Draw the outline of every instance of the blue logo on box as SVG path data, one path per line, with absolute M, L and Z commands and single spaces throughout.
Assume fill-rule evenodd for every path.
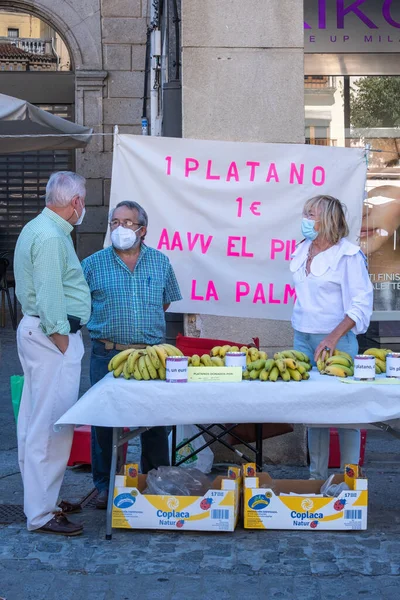
M 271 500 L 264 495 L 260 494 L 257 495 L 253 496 L 248 502 L 248 506 L 252 509 L 258 511 L 264 509 L 269 505 L 270 501 Z
M 136 498 L 132 497 L 131 494 L 125 493 L 118 495 L 114 500 L 114 505 L 116 508 L 125 509 L 132 507 L 135 503 L 136 502 Z

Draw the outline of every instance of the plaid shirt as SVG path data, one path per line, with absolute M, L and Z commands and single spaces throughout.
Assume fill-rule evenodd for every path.
M 92 302 L 92 312 L 87 327 L 93 339 L 106 339 L 118 344 L 156 344 L 165 340 L 166 326 L 163 305 L 183 299 L 173 270 L 168 258 L 161 252 L 142 244 L 139 257 L 132 273 L 111 246 L 92 255 L 82 262 L 83 271 L 91 292 Z

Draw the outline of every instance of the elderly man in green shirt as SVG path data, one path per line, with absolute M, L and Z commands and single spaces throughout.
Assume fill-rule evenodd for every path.
M 80 328 L 89 320 L 91 308 L 90 293 L 71 239 L 72 227 L 81 223 L 84 217 L 86 189 L 84 178 L 72 172 L 59 172 L 51 175 L 46 188 L 46 206 L 41 214 L 24 226 L 17 242 L 14 261 L 16 293 L 24 315 L 17 332 L 18 351 L 24 374 L 24 385 L 18 420 L 18 458 L 24 486 L 24 511 L 27 517 L 27 528 L 31 531 L 72 536 L 82 533 L 82 525 L 70 522 L 65 513 L 77 512 L 80 507 L 66 502 L 58 503 L 60 490 L 70 452 L 73 435 L 73 425 L 54 432 L 54 423 L 77 401 L 84 348 Z

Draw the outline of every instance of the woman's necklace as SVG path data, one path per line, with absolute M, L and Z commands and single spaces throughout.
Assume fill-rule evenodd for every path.
M 312 261 L 315 256 L 315 251 L 313 242 L 312 242 L 308 250 L 306 261 L 306 266 L 305 268 L 306 276 L 308 276 L 310 272 L 310 269 Z
M 319 253 L 323 252 L 331 247 L 332 246 L 328 244 L 326 248 L 318 248 L 315 244 L 314 246 L 314 241 L 311 243 L 307 254 L 305 272 L 307 277 L 308 276 L 310 272 L 311 264 L 313 260 Z

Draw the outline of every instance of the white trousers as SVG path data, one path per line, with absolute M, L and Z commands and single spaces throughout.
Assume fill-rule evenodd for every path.
M 27 518 L 27 530 L 36 530 L 51 520 L 58 509 L 57 505 L 61 486 L 71 450 L 74 426 L 63 427 L 59 432 L 54 432 L 54 424 L 78 399 L 81 369 L 81 362 L 84 352 L 81 331 L 69 335 L 69 347 L 64 355 L 40 329 L 40 321 L 37 317 L 24 316 L 18 328 L 17 335 L 18 352 L 24 374 L 24 385 L 18 419 L 18 459 L 24 487 L 24 511 Z

